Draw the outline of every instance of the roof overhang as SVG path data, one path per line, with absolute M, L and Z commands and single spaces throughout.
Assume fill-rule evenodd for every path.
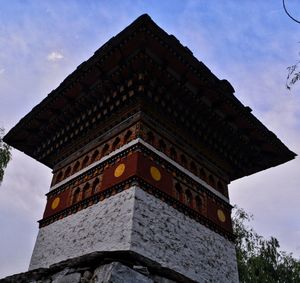
M 161 101 L 170 105 L 173 111 L 181 113 L 182 127 L 191 127 L 195 133 L 203 133 L 206 128 L 204 139 L 209 148 L 221 156 L 225 147 L 234 157 L 224 155 L 232 164 L 231 180 L 263 170 L 283 163 L 295 158 L 296 154 L 291 151 L 251 113 L 251 109 L 243 105 L 234 95 L 234 89 L 227 80 L 220 80 L 201 62 L 197 60 L 189 49 L 181 44 L 173 35 L 169 35 L 153 22 L 148 15 L 142 15 L 129 26 L 98 49 L 91 58 L 84 62 L 39 104 L 32 109 L 4 138 L 5 142 L 52 168 L 54 164 L 48 156 L 52 154 L 55 148 L 47 153 L 47 144 L 51 143 L 62 131 L 62 125 L 76 119 L 76 113 L 82 113 L 82 109 L 91 109 L 96 102 L 105 106 L 115 99 L 122 96 L 124 89 L 124 81 L 128 82 L 134 74 L 133 85 L 124 91 L 135 91 L 136 95 L 148 97 L 150 102 L 163 108 Z M 153 99 L 154 92 L 156 97 L 160 95 L 161 99 Z M 44 150 L 44 157 L 39 153 Z M 56 147 L 64 146 L 63 142 Z

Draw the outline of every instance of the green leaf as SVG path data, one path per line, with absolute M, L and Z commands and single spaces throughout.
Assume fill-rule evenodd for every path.
M 4 130 L 3 128 L 0 128 L 0 184 L 2 183 L 4 175 L 4 171 L 8 164 L 11 159 L 11 150 L 10 146 L 9 146 L 3 142 Z

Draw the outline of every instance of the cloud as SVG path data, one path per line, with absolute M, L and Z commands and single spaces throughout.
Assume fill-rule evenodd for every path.
M 61 60 L 64 58 L 63 54 L 59 52 L 54 51 L 50 53 L 47 56 L 47 60 L 50 61 L 55 61 L 53 62 Z
M 3 182 L 0 187 L 0 220 L 1 226 L 6 228 L 1 230 L 0 237 L 1 244 L 0 267 L 0 278 L 19 272 L 23 272 L 27 270 L 34 243 L 38 230 L 38 226 L 36 222 L 42 216 L 46 201 L 45 193 L 47 193 L 51 180 L 51 170 L 45 166 L 41 166 L 37 161 L 16 150 L 12 150 L 13 158 L 6 169 Z M 22 235 L 22 241 L 20 241 L 20 235 Z
M 293 28 L 284 23 L 284 17 L 279 13 L 272 13 L 272 17 L 266 13 L 270 7 L 264 3 L 259 7 L 264 10 L 256 14 L 257 5 L 247 4 L 240 6 L 232 5 L 230 9 L 223 9 L 223 5 L 209 5 L 209 13 L 204 10 L 198 9 L 199 1 L 191 2 L 196 5 L 185 10 L 184 18 L 174 29 L 175 36 L 192 50 L 195 56 L 201 60 L 220 78 L 227 78 L 236 90 L 235 96 L 245 104 L 251 107 L 255 116 L 281 139 L 290 149 L 299 154 L 300 150 L 300 98 L 299 93 L 300 85 L 295 85 L 290 93 L 285 89 L 286 67 L 295 61 L 298 47 L 295 42 L 299 41 Z M 299 175 L 300 161 L 298 156 L 295 160 L 274 168 L 232 182 L 229 187 L 231 203 L 236 204 L 255 216 L 253 226 L 257 232 L 265 237 L 275 236 L 279 241 L 283 250 L 294 253 L 294 257 L 300 257 L 299 234 L 299 222 L 297 217 L 299 213 L 299 206 L 298 202 L 300 195 L 299 191 L 300 181 Z M 243 20 L 250 7 L 251 17 Z M 276 29 L 276 36 L 269 30 Z M 199 10 L 203 14 L 199 22 Z M 217 21 L 211 21 L 212 14 Z M 224 10 L 228 11 L 225 16 Z
M 4 68 L 0 68 L 0 75 L 2 75 L 5 71 L 5 69 Z
M 299 215 L 299 206 L 297 201 L 300 196 L 299 188 L 300 184 L 299 172 L 300 161 L 298 157 L 295 160 L 274 168 L 234 181 L 230 186 L 230 195 L 232 203 L 236 203 L 247 211 L 254 214 L 254 227 L 257 232 L 265 237 L 274 236 L 279 239 L 282 249 L 289 252 L 292 251 L 296 257 L 300 257 L 299 240 L 299 235 L 297 235 L 299 228 L 297 215 Z M 237 95 L 253 109 L 254 114 L 292 150 L 299 154 L 300 150 L 300 121 L 299 117 L 300 107 L 300 97 L 297 95 L 287 95 L 284 86 L 283 72 L 284 68 L 284 62 L 280 61 L 276 61 L 272 65 L 267 62 L 259 64 L 250 69 L 237 62 L 231 66 L 232 79 L 229 81 L 235 81 L 234 87 L 237 89 Z

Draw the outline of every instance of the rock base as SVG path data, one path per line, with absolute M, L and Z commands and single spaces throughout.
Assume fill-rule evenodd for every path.
M 10 276 L 0 280 L 0 283 L 138 283 L 177 283 L 184 282 L 191 283 L 196 281 L 191 280 L 182 275 L 160 265 L 133 252 L 96 252 L 90 254 L 75 258 L 51 265 L 49 268 L 41 268 Z

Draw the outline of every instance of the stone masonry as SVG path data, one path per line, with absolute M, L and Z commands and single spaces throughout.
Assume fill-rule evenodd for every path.
M 94 205 L 40 229 L 30 265 L 30 270 L 49 266 L 60 261 L 84 255 L 93 251 L 132 251 L 175 271 L 197 282 L 238 282 L 237 266 L 235 260 L 235 248 L 233 243 L 197 222 L 165 203 L 134 185 L 133 187 Z

